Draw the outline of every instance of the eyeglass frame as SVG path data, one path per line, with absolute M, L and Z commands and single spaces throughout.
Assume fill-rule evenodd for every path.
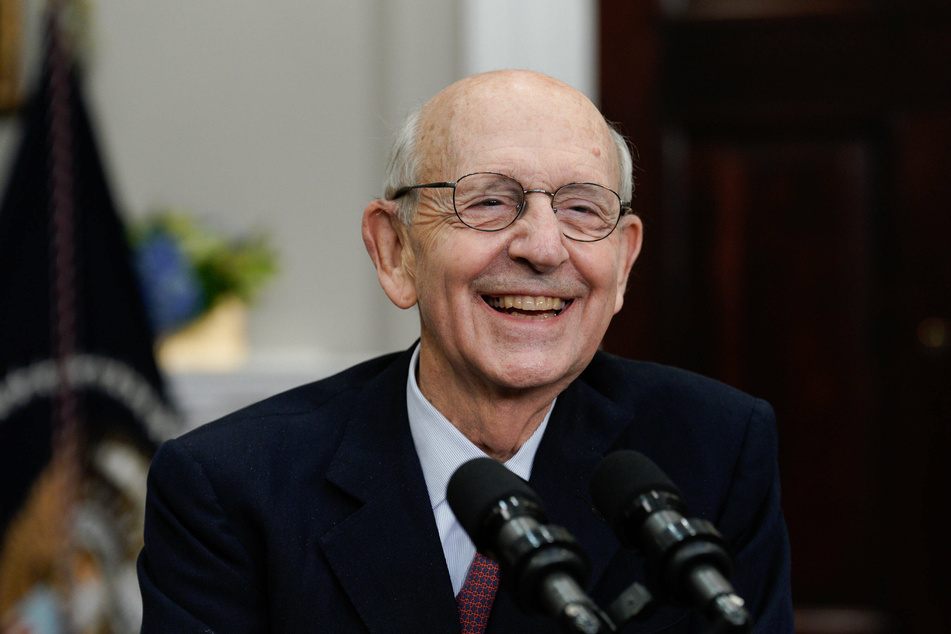
M 631 205 L 632 201 L 624 201 L 616 191 L 601 184 L 588 182 L 571 182 L 560 186 L 553 192 L 541 189 L 524 189 L 520 181 L 508 175 L 495 172 L 475 172 L 465 175 L 453 182 L 446 181 L 399 187 L 389 199 L 395 201 L 414 190 L 425 188 L 453 188 L 453 211 L 461 223 L 468 228 L 482 232 L 497 232 L 506 229 L 514 224 L 523 214 L 527 205 L 527 193 L 542 193 L 548 195 L 552 204 L 552 210 L 557 216 L 557 211 L 553 205 L 555 195 L 563 188 L 575 185 L 590 185 L 602 188 L 612 193 L 618 199 L 620 211 L 614 224 L 604 236 L 590 240 L 575 238 L 562 232 L 565 237 L 576 242 L 589 243 L 596 242 L 606 239 L 615 231 L 623 216 L 635 214 Z M 471 226 L 463 220 L 456 208 L 455 189 L 458 183 L 467 177 L 482 174 L 499 176 L 509 179 L 518 185 L 522 192 L 522 200 L 518 208 L 518 212 L 509 223 L 496 229 L 485 229 Z

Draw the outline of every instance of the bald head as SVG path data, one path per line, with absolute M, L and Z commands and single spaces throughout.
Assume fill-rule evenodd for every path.
M 427 399 L 474 442 L 493 456 L 510 456 L 536 428 L 555 395 L 583 371 L 595 353 L 614 314 L 620 310 L 629 273 L 641 247 L 642 223 L 636 215 L 625 214 L 614 195 L 586 184 L 623 192 L 624 172 L 631 179 L 626 143 L 614 134 L 594 105 L 575 89 L 544 75 L 523 71 L 501 71 L 472 76 L 445 89 L 412 116 L 402 133 L 396 156 L 406 169 L 390 171 L 406 180 L 388 182 L 387 200 L 374 200 L 365 208 L 362 228 L 365 243 L 387 296 L 400 308 L 418 307 L 421 329 L 417 372 L 420 389 Z M 498 417 L 500 401 L 519 413 Z M 498 423 L 509 419 L 528 421 L 525 425 Z
M 632 187 L 632 161 L 626 141 L 609 125 L 591 101 L 579 91 L 556 79 L 533 71 L 505 70 L 473 75 L 452 84 L 407 118 L 398 136 L 389 164 L 384 185 L 387 198 L 401 187 L 431 180 L 453 180 L 462 176 L 456 167 L 466 162 L 462 152 L 471 152 L 482 140 L 489 141 L 531 134 L 556 147 L 580 136 L 586 140 L 585 154 L 578 159 L 603 164 L 609 173 L 618 174 L 616 182 L 604 183 L 621 194 L 621 198 L 630 199 Z M 400 200 L 403 221 L 410 220 L 417 196 L 407 196 Z

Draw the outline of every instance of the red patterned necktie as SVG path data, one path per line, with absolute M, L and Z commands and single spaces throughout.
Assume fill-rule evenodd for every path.
M 477 552 L 471 565 L 464 584 L 456 598 L 462 634 L 482 634 L 485 629 L 494 598 L 499 582 L 499 564 Z

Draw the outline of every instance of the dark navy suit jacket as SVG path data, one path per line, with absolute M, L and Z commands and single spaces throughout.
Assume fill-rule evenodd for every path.
M 373 359 L 330 378 L 273 397 L 162 445 L 150 469 L 144 548 L 138 562 L 144 604 L 143 632 L 215 632 L 226 634 L 249 632 L 459 632 L 456 606 L 424 479 L 409 431 L 405 392 L 410 352 Z M 568 528 L 591 558 L 590 595 L 604 607 L 643 572 L 639 557 L 619 547 L 608 527 L 596 515 L 587 497 L 590 474 L 605 454 L 620 448 L 637 449 L 652 458 L 683 491 L 692 515 L 713 520 L 735 551 L 734 585 L 758 620 L 756 632 L 792 633 L 788 540 L 779 502 L 774 414 L 768 404 L 713 381 L 683 371 L 598 353 L 584 373 L 560 395 L 536 456 L 530 482 L 548 512 L 550 523 Z M 525 615 L 516 608 L 503 582 L 489 621 L 488 632 L 557 632 L 557 624 L 546 617 Z M 667 606 L 623 632 L 702 632 L 704 620 L 686 609 Z

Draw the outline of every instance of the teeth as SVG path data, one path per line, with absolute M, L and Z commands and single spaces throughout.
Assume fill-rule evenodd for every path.
M 487 303 L 494 308 L 514 309 L 528 311 L 558 311 L 565 307 L 565 302 L 562 298 L 541 296 L 516 296 L 506 295 L 499 297 L 486 297 Z

